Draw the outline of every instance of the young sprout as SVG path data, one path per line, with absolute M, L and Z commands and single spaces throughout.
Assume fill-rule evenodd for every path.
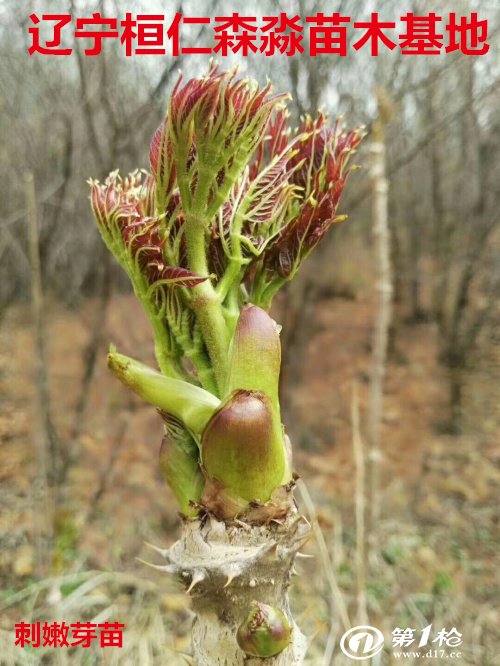
M 280 288 L 295 276 L 300 266 L 332 226 L 346 218 L 336 212 L 349 172 L 349 160 L 362 138 L 360 130 L 345 132 L 338 121 L 330 128 L 323 113 L 315 119 L 306 117 L 294 133 L 289 129 L 285 95 L 272 95 L 270 83 L 261 89 L 255 81 L 237 78 L 237 71 L 225 72 L 213 64 L 203 78 L 179 79 L 169 101 L 167 114 L 151 141 L 150 172 L 136 171 L 123 179 L 116 170 L 102 183 L 90 180 L 92 209 L 104 242 L 130 277 L 136 295 L 144 307 L 153 330 L 159 372 L 112 350 L 107 362 L 117 377 L 163 413 L 167 424 L 161 459 L 162 470 L 186 517 L 211 508 L 216 493 L 231 498 L 230 507 L 218 514 L 227 520 L 243 516 L 253 502 L 270 503 L 274 492 L 291 481 L 290 457 L 281 420 L 278 390 L 281 356 L 278 327 L 266 312 Z

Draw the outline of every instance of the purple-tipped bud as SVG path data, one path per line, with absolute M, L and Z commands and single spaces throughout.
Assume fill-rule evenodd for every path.
M 263 658 L 268 658 L 279 654 L 290 644 L 292 635 L 292 628 L 285 614 L 280 610 L 254 600 L 250 611 L 237 630 L 237 643 L 247 656 Z
M 229 492 L 249 502 L 253 500 L 268 501 L 275 489 L 282 485 L 286 467 L 282 434 L 275 431 L 270 400 L 263 392 L 239 390 L 234 392 L 210 420 L 202 436 L 202 462 L 207 474 L 210 479 L 218 480 Z
M 231 349 L 228 393 L 238 389 L 243 389 L 264 392 L 269 398 L 276 409 L 279 404 L 278 390 L 281 359 L 281 349 L 278 328 L 275 321 L 261 308 L 253 305 L 248 305 L 242 308 L 235 332 Z

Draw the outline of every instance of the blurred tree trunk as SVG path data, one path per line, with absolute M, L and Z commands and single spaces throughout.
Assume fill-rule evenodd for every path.
M 442 159 L 439 153 L 439 142 L 433 141 L 431 149 L 432 161 L 435 227 L 434 257 L 438 270 L 435 294 L 435 313 L 440 335 L 440 358 L 448 369 L 449 385 L 449 431 L 455 433 L 460 432 L 462 428 L 464 385 L 477 338 L 493 312 L 492 301 L 498 287 L 498 275 L 495 270 L 495 262 L 486 288 L 480 286 L 480 276 L 484 269 L 484 262 L 488 247 L 488 242 L 499 223 L 499 217 L 497 212 L 498 198 L 491 200 L 490 192 L 492 185 L 488 162 L 485 158 L 485 142 L 491 142 L 491 136 L 483 137 L 475 106 L 475 61 L 469 60 L 465 63 L 460 80 L 462 97 L 465 101 L 464 110 L 460 118 L 460 161 L 464 166 L 457 181 L 457 191 L 453 193 L 454 209 L 446 220 L 441 189 Z M 436 98 L 431 106 L 432 113 L 436 113 Z
M 421 296 L 421 285 L 422 287 L 420 260 L 422 252 L 421 245 L 422 230 L 414 210 L 413 205 L 408 212 L 409 222 L 409 284 L 409 305 L 410 313 L 409 318 L 411 323 L 417 323 L 426 319 L 425 311 L 422 305 Z
M 462 427 L 463 405 L 463 387 L 471 349 L 467 344 L 467 337 L 465 333 L 466 321 L 470 304 L 470 287 L 478 269 L 479 255 L 482 249 L 479 244 L 476 252 L 467 248 L 463 259 L 457 287 L 452 296 L 448 320 L 443 323 L 444 354 L 449 370 L 450 429 L 454 432 L 460 432 Z M 461 211 L 457 216 L 457 224 L 463 226 L 457 232 L 469 237 L 470 231 L 466 225 L 477 224 L 476 214 L 481 215 L 482 201 L 480 177 L 481 161 L 479 154 L 481 143 L 480 131 L 474 108 L 474 62 L 469 62 L 464 65 L 463 88 L 467 107 L 461 122 L 461 147 L 463 164 L 468 165 L 462 172 L 460 192 Z
M 36 474 L 33 486 L 34 528 L 37 565 L 37 574 L 41 577 L 48 575 L 50 570 L 54 529 L 55 490 L 58 482 L 60 461 L 59 457 L 60 453 L 51 418 L 50 392 L 47 365 L 47 356 L 42 283 L 35 186 L 33 174 L 29 172 L 25 174 L 26 201 L 31 275 L 33 324 L 35 333 L 36 384 L 35 397 L 35 411 L 33 439 L 36 449 Z M 43 511 L 37 511 L 38 506 L 43 506 Z
M 403 288 L 404 280 L 404 273 L 403 256 L 400 239 L 397 228 L 397 224 L 389 221 L 401 219 L 397 212 L 396 202 L 393 200 L 388 201 L 388 229 L 390 250 L 389 255 L 389 259 L 392 272 L 392 314 L 389 325 L 387 345 L 387 355 L 396 359 L 398 355 L 398 341 L 401 325 L 401 308 L 404 298 L 404 292 Z
M 449 241 L 442 182 L 443 164 L 442 147 L 440 138 L 436 136 L 429 146 L 429 153 L 431 176 L 432 228 L 433 283 L 432 288 L 432 305 L 433 317 L 438 323 L 442 322 L 445 315 L 445 305 L 448 273 Z M 438 122 L 440 113 L 440 102 L 438 98 L 438 82 L 434 74 L 429 85 L 427 100 L 427 115 L 429 126 L 433 126 Z
M 368 505 L 370 510 L 368 533 L 372 533 L 380 514 L 379 480 L 381 459 L 380 436 L 383 408 L 383 389 L 386 367 L 389 332 L 391 320 L 392 286 L 392 278 L 388 202 L 388 193 L 389 185 L 386 173 L 385 116 L 381 99 L 382 93 L 379 93 L 379 109 L 372 133 L 371 159 L 372 205 L 373 231 L 375 256 L 377 271 L 377 303 L 375 327 L 373 337 L 372 365 L 368 409 L 368 432 L 369 450 L 368 463 L 369 497 Z

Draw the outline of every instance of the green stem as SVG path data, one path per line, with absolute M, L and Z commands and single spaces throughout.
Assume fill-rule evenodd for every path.
M 218 393 L 213 371 L 204 347 L 202 340 L 195 341 L 188 332 L 183 331 L 183 326 L 178 324 L 173 317 L 168 315 L 168 310 L 166 315 L 168 323 L 177 343 L 182 350 L 185 356 L 189 359 L 196 369 L 198 379 L 203 388 L 214 394 Z
M 274 278 L 271 283 L 264 288 L 260 296 L 260 305 L 266 310 L 270 308 L 272 301 L 279 290 L 285 285 L 288 280 L 285 278 Z
M 224 316 L 230 340 L 232 339 L 235 331 L 240 313 L 240 286 L 237 282 L 231 289 L 224 302 Z
M 211 360 L 219 393 L 223 389 L 227 372 L 227 351 L 229 344 L 229 338 L 223 314 L 221 301 L 212 284 L 207 281 L 193 288 L 193 294 L 190 305 L 194 312 Z M 207 261 L 205 242 L 205 231 L 208 227 L 208 223 L 200 215 L 188 214 L 186 218 L 186 236 L 189 266 L 190 270 L 201 275 L 207 275 L 209 271 Z
M 162 321 L 158 317 L 151 306 L 150 302 L 145 299 L 140 299 L 145 309 L 152 326 L 155 346 L 155 355 L 161 372 L 166 376 L 178 379 L 185 379 L 185 375 L 176 368 L 174 358 L 169 352 L 172 342 L 168 333 Z
M 206 346 L 212 363 L 219 395 L 223 390 L 227 373 L 227 351 L 229 347 L 229 337 L 220 301 L 210 283 L 204 283 L 197 286 L 190 305 L 195 313 Z
M 231 256 L 229 259 L 229 263 L 223 276 L 220 280 L 216 288 L 217 294 L 220 298 L 223 302 L 234 287 L 235 283 L 239 286 L 241 278 L 241 269 L 245 261 L 240 256 Z

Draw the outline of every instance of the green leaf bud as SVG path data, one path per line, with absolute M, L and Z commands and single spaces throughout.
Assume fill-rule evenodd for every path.
M 165 376 L 138 361 L 118 353 L 112 348 L 108 354 L 108 366 L 118 379 L 146 401 L 183 422 L 186 427 L 195 435 L 199 435 L 220 404 L 220 400 L 208 391 L 181 380 Z
M 285 614 L 280 610 L 254 600 L 250 611 L 237 630 L 237 642 L 246 655 L 265 659 L 276 655 L 283 651 L 291 642 L 292 628 Z

